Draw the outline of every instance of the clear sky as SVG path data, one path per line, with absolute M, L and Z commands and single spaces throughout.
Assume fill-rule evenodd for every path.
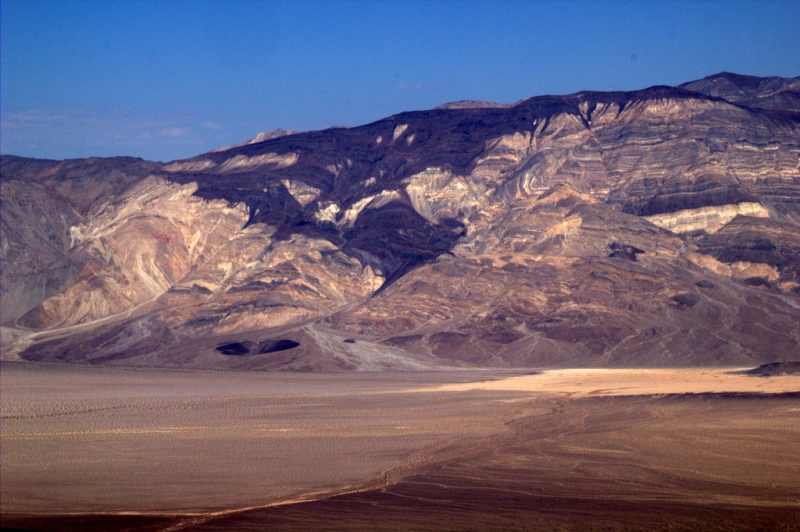
M 542 94 L 565 94 L 585 90 L 631 90 L 659 84 L 673 85 L 722 71 L 754 75 L 800 76 L 800 1 L 598 1 L 594 2 L 452 1 L 395 2 L 291 1 L 44 1 L 0 0 L 0 152 L 42 158 L 132 155 L 162 161 L 193 156 L 213 148 L 241 142 L 266 129 L 314 130 L 336 125 L 357 126 L 406 110 L 425 109 L 450 101 L 477 99 L 507 103 Z

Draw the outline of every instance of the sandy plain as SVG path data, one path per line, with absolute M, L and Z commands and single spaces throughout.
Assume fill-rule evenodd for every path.
M 558 370 L 539 372 L 466 371 L 339 374 L 295 374 L 144 370 L 4 363 L 1 368 L 0 501 L 4 528 L 51 530 L 313 530 L 326 529 L 509 530 L 664 529 L 800 530 L 800 376 L 752 377 L 728 369 Z

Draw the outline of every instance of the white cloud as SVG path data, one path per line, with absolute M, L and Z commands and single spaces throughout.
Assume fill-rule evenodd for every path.
M 158 132 L 158 136 L 175 137 L 184 137 L 190 134 L 190 129 L 183 127 L 172 127 L 163 129 Z

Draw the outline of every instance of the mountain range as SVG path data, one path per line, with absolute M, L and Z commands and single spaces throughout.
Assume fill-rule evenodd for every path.
M 0 305 L 4 359 L 156 367 L 300 371 L 435 369 L 450 367 L 624 367 L 756 365 L 800 359 L 800 78 L 756 77 L 722 73 L 675 87 L 661 86 L 630 92 L 593 92 L 529 98 L 510 105 L 468 101 L 392 116 L 364 126 L 307 132 L 267 131 L 248 142 L 165 164 L 129 157 L 41 161 L 9 155 L 1 156 Z

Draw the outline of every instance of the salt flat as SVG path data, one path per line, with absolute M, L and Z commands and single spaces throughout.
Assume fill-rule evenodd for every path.
M 646 528 L 696 528 L 712 522 L 761 527 L 794 522 L 800 507 L 800 376 L 761 378 L 732 373 L 733 369 L 559 370 L 536 372 L 471 371 L 322 374 L 142 370 L 10 363 L 2 365 L 0 491 L 4 526 L 45 530 L 130 529 L 134 520 L 146 529 L 389 529 L 436 529 L 449 523 L 452 528 L 543 529 L 580 529 L 586 518 L 611 527 L 634 525 L 642 511 L 649 515 Z M 414 509 L 424 509 L 425 519 L 408 519 Z

